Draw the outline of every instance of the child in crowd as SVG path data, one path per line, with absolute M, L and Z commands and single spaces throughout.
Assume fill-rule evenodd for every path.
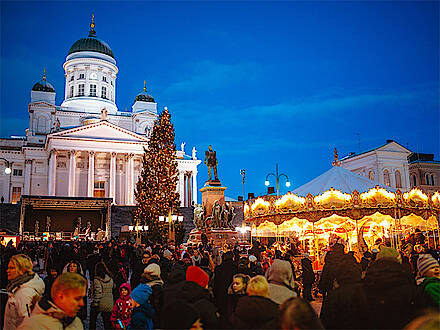
M 227 318 L 229 318 L 234 312 L 239 299 L 244 296 L 246 296 L 247 285 L 250 279 L 250 276 L 243 274 L 237 274 L 233 276 L 233 281 L 228 289 L 228 299 Z
M 439 262 L 435 259 L 429 254 L 422 254 L 418 257 L 417 266 L 418 270 L 417 283 L 424 291 L 430 306 L 437 309 L 437 311 L 440 306 L 440 267 Z
M 111 318 L 112 325 L 114 329 L 120 329 L 127 328 L 130 323 L 131 315 L 131 310 L 132 308 L 130 303 L 131 297 L 130 299 L 131 288 L 128 283 L 123 283 L 119 289 L 120 296 L 115 303 L 112 311 Z

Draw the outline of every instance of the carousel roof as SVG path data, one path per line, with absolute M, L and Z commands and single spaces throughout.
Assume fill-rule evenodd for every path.
M 314 195 L 318 195 L 332 188 L 336 190 L 339 190 L 343 193 L 351 193 L 355 190 L 361 193 L 369 190 L 377 186 L 387 189 L 389 191 L 396 191 L 393 188 L 383 185 L 376 181 L 371 180 L 338 166 L 334 166 L 329 170 L 307 183 L 294 190 L 293 193 L 302 196 L 307 196 L 308 192 Z

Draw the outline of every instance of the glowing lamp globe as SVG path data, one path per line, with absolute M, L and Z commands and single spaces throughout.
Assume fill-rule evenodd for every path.
M 268 180 L 266 180 L 265 183 L 266 186 L 270 186 L 268 185 L 270 184 Z
M 12 171 L 10 167 L 6 167 L 4 171 L 6 175 L 7 173 L 9 175 L 11 172 Z
M 286 182 L 286 187 L 290 187 L 290 185 L 291 185 L 289 181 Z

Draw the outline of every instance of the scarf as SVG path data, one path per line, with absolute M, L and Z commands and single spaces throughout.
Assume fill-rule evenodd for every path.
M 13 293 L 13 291 L 21 285 L 31 280 L 36 275 L 32 274 L 24 274 L 20 276 L 19 276 L 11 281 L 7 286 L 6 289 L 9 292 Z

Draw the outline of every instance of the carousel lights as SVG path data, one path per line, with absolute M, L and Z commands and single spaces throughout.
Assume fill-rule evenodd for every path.
M 322 194 L 315 197 L 314 198 L 315 203 L 322 203 L 330 199 L 335 198 L 339 199 L 340 200 L 349 201 L 351 200 L 351 196 L 350 194 L 342 193 L 341 191 L 331 189 L 333 190 L 328 190 Z
M 291 201 L 296 204 L 304 204 L 306 201 L 306 199 L 302 197 L 300 197 L 294 194 L 288 193 L 275 201 L 276 208 L 277 207 L 279 207 L 283 205 L 289 203 L 287 202 Z
M 439 192 L 435 192 L 431 199 L 432 199 L 432 202 L 437 205 L 440 204 L 440 194 Z
M 394 193 L 386 191 L 385 189 L 377 187 L 371 189 L 367 192 L 360 194 L 360 198 L 364 200 L 367 199 L 371 199 L 375 197 L 377 195 L 379 195 L 387 199 L 395 199 L 396 197 L 396 195 Z
M 416 188 L 413 188 L 411 191 L 403 194 L 403 198 L 406 200 L 411 199 L 420 199 L 426 202 L 428 200 L 428 196 L 426 195 L 420 190 Z
M 265 201 L 260 197 L 252 204 L 251 209 L 253 211 L 257 208 L 261 207 L 262 208 L 268 209 L 270 205 L 270 203 L 266 201 Z

